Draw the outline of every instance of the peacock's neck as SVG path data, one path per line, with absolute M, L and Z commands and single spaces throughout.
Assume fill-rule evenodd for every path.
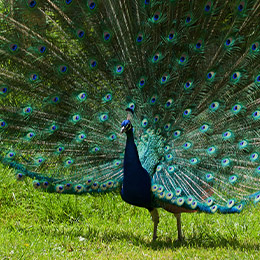
M 139 172 L 136 170 L 140 170 L 142 167 L 139 157 L 136 145 L 134 141 L 134 135 L 132 130 L 126 132 L 127 138 L 125 151 L 124 164 L 124 176 L 127 177 L 128 175 L 133 176 L 137 174 L 136 171 Z
M 134 141 L 134 136 L 132 130 L 131 130 L 126 133 L 127 134 L 127 138 L 125 151 L 124 162 L 124 172 L 123 187 L 121 193 L 123 200 L 133 205 L 149 208 L 151 208 L 151 179 L 147 171 L 142 167 L 138 154 L 137 148 Z
M 134 142 L 134 135 L 132 130 L 131 130 L 127 132 L 126 131 L 127 139 L 127 143 L 130 142 Z

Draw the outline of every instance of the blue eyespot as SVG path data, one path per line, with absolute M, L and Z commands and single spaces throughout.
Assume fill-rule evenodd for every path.
M 165 124 L 164 127 L 165 131 L 169 131 L 169 130 L 171 126 L 171 124 L 169 123 Z
M 65 73 L 67 70 L 67 66 L 63 65 L 61 66 L 60 67 L 60 72 Z
M 236 175 L 233 175 L 229 177 L 229 182 L 233 184 L 238 180 L 236 179 L 238 179 Z
M 5 121 L 0 118 L 0 129 L 2 129 L 6 127 L 7 125 Z
M 237 114 L 242 110 L 242 106 L 239 104 L 235 104 L 232 108 L 232 112 L 235 114 Z
M 90 10 L 94 10 L 96 6 L 95 2 L 90 0 L 88 0 L 88 6 Z
M 183 113 L 184 118 L 185 117 L 188 117 L 192 112 L 192 110 L 190 109 L 186 109 Z
M 37 2 L 34 0 L 29 0 L 28 3 L 28 4 L 30 8 L 34 8 L 36 6 Z
M 157 56 L 156 54 L 153 58 L 154 61 L 157 61 L 159 58 L 158 54 Z
M 131 101 L 128 105 L 128 109 L 129 107 L 133 112 L 135 108 L 135 104 L 132 102 Z
M 139 83 L 140 86 L 143 87 L 145 83 L 145 80 L 143 79 L 141 79 Z
M 42 54 L 45 53 L 46 49 L 46 47 L 45 46 L 41 46 L 38 48 L 40 53 Z
M 52 96 L 51 102 L 55 104 L 56 103 L 58 103 L 60 99 L 59 98 L 58 96 L 54 96 L 53 98 Z
M 60 147 L 59 145 L 56 149 L 56 152 L 59 154 L 63 152 L 64 151 L 64 147 L 60 145 Z
M 13 43 L 9 45 L 9 49 L 13 52 L 14 52 L 18 49 L 18 45 Z
M 12 159 L 15 155 L 15 153 L 14 152 L 11 152 L 7 153 L 6 157 L 10 159 Z
M 216 153 L 217 149 L 215 146 L 212 146 L 207 149 L 207 153 L 210 155 L 212 155 Z
M 87 98 L 87 93 L 86 92 L 82 92 L 78 94 L 77 99 L 81 102 L 85 101 Z
M 225 158 L 223 159 L 222 159 L 221 163 L 223 167 L 226 167 L 230 165 L 231 163 L 230 159 L 226 158 Z
M 168 99 L 165 105 L 165 108 L 169 109 L 170 108 L 173 106 L 173 99 L 169 99 L 169 101 Z
M 86 33 L 82 30 L 78 30 L 77 32 L 77 36 L 80 38 L 83 38 L 85 34 Z
M 56 125 L 52 125 L 51 127 L 51 131 L 53 131 L 57 130 L 57 126 Z
M 36 189 L 38 189 L 40 186 L 41 185 L 39 181 L 35 180 L 33 182 L 33 187 Z
M 170 41 L 171 40 L 174 38 L 174 34 L 172 33 L 170 33 L 168 37 Z
M 192 145 L 190 142 L 187 142 L 183 144 L 183 148 L 186 150 L 190 148 Z
M 32 109 L 29 105 L 28 107 L 23 108 L 23 114 L 26 115 L 31 114 L 33 110 Z
M 251 161 L 255 161 L 259 158 L 259 154 L 255 152 L 250 155 L 250 159 Z
M 257 120 L 260 119 L 260 110 L 255 110 L 257 111 L 254 111 L 252 115 L 253 119 Z
M 176 130 L 175 132 L 174 130 L 173 136 L 174 134 L 174 138 L 178 138 L 181 134 L 181 131 L 180 130 Z
M 0 95 L 6 96 L 6 95 L 8 92 L 8 87 L 4 85 L 0 86 Z
M 23 178 L 24 177 L 22 173 L 18 173 L 16 176 L 17 180 L 22 180 Z
M 156 22 L 159 18 L 159 15 L 157 14 L 155 14 L 154 17 L 153 17 Z
M 183 63 L 185 61 L 185 57 L 183 56 L 180 58 L 180 62 Z
M 168 73 L 164 73 L 160 80 L 160 83 L 163 84 L 167 83 L 169 78 L 169 74 Z
M 196 45 L 196 48 L 199 49 L 200 49 L 202 45 L 199 41 Z
M 107 102 L 111 101 L 112 99 L 112 94 L 111 93 L 107 93 L 103 98 L 104 101 Z
M 214 178 L 213 174 L 209 173 L 207 174 L 206 175 L 206 180 L 209 182 L 211 182 Z
M 167 156 L 166 154 L 166 160 L 169 161 L 173 160 L 173 155 L 172 154 L 168 154 Z
M 125 68 L 121 65 L 117 65 L 116 68 L 116 74 L 122 74 L 122 73 L 124 69 Z
M 73 164 L 73 160 L 71 159 L 67 159 L 65 162 L 65 166 L 69 166 Z
M 244 6 L 240 4 L 238 7 L 238 11 L 242 11 L 244 7 L 242 7 Z
M 197 165 L 195 164 L 199 163 L 199 159 L 197 158 L 192 158 L 191 157 L 190 162 L 192 165 Z
M 154 119 L 154 123 L 157 123 L 158 122 L 160 118 L 159 115 L 155 115 Z
M 97 63 L 96 61 L 92 61 L 91 63 L 91 67 L 94 67 L 92 68 L 96 67 Z
M 143 127 L 147 127 L 148 123 L 148 120 L 145 118 L 144 118 L 141 123 L 142 128 Z
M 141 33 L 139 33 L 136 39 L 137 43 L 141 43 L 143 40 L 143 34 Z
M 108 32 L 104 32 L 103 37 L 105 41 L 109 41 L 111 37 L 111 34 Z
M 81 120 L 81 116 L 78 114 L 76 114 L 72 116 L 72 121 L 75 123 Z
M 232 75 L 231 80 L 234 82 L 238 82 L 241 77 L 241 73 L 237 71 L 238 72 L 234 72 Z
M 176 33 L 174 29 L 170 31 L 166 39 L 167 39 L 168 42 L 174 42 L 174 41 L 176 37 Z
M 152 18 L 152 22 L 155 23 L 156 23 L 160 20 L 161 16 L 161 12 L 160 11 L 156 11 L 153 16 Z
M 185 89 L 190 89 L 192 86 L 193 82 L 191 81 L 187 81 L 184 86 Z
M 106 113 L 102 114 L 101 114 L 99 118 L 101 122 L 104 122 L 108 120 L 109 118 L 108 114 Z
M 230 46 L 233 45 L 234 41 L 235 40 L 231 37 L 230 37 L 226 40 L 225 44 L 228 48 Z
M 191 19 L 190 15 L 189 17 L 188 15 L 186 18 L 186 23 L 190 23 Z
M 39 78 L 38 74 L 34 73 L 30 75 L 30 81 L 33 82 L 37 81 Z
M 210 11 L 211 8 L 210 5 L 207 4 L 204 9 L 206 12 Z
M 220 106 L 219 102 L 215 102 L 217 101 L 211 103 L 209 108 L 211 111 L 215 111 L 218 110 L 219 106 Z

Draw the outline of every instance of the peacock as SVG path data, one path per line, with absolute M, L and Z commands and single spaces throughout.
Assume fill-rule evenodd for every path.
M 177 219 L 178 239 L 182 240 L 181 213 L 205 212 L 210 214 L 219 213 L 240 213 L 247 204 L 256 204 L 260 198 L 260 0 L 231 1 L 223 0 L 182 1 L 172 0 L 1 0 L 0 5 L 0 161 L 6 167 L 13 168 L 17 179 L 32 178 L 32 184 L 36 189 L 63 194 L 76 194 L 118 192 L 126 203 L 148 209 L 154 223 L 153 240 L 157 239 L 157 228 L 159 221 L 158 207 L 174 214 Z

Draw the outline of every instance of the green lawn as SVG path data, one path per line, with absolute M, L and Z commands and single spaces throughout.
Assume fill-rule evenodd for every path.
M 103 196 L 80 196 L 49 194 L 35 190 L 30 179 L 20 183 L 13 177 L 13 171 L 0 168 L 0 259 L 260 259 L 260 207 L 250 207 L 239 215 L 231 215 L 183 214 L 183 229 L 185 237 L 185 242 L 177 242 L 176 220 L 172 214 L 160 210 L 160 219 L 157 242 L 151 242 L 153 225 L 148 211 L 125 204 L 117 194 L 107 194 Z

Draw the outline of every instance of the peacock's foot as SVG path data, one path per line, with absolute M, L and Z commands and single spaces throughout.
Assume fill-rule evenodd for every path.
M 152 242 L 155 242 L 158 237 L 157 236 L 156 234 L 155 236 L 153 236 Z
M 186 238 L 182 235 L 178 236 L 177 242 L 178 241 L 179 242 L 183 242 L 185 239 Z

